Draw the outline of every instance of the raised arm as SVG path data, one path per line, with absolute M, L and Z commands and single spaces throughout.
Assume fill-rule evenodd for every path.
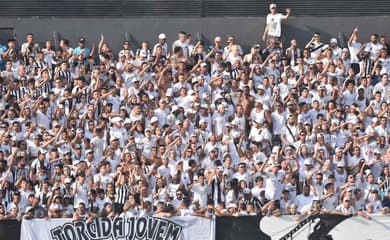
M 354 31 L 352 32 L 350 37 L 348 41 L 348 45 L 351 45 L 353 40 L 356 35 L 358 31 L 358 27 L 356 27 L 352 30 Z

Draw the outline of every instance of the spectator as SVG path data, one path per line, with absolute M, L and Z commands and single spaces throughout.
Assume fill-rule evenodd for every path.
M 263 41 L 267 41 L 268 43 L 271 39 L 276 40 L 278 40 L 281 36 L 281 20 L 287 20 L 291 13 L 291 11 L 288 7 L 286 10 L 286 15 L 281 14 L 277 12 L 276 8 L 277 8 L 276 4 L 273 3 L 269 5 L 270 12 L 267 16 L 266 22 L 266 26 L 262 37 Z
M 54 52 L 48 40 L 41 50 L 33 35 L 28 35 L 24 49 L 16 47 L 14 40 L 9 40 L 3 57 L 6 64 L 1 74 L 0 105 L 0 219 L 37 218 L 41 217 L 85 219 L 89 221 L 98 216 L 199 216 L 203 217 L 224 216 L 299 214 L 305 215 L 326 212 L 367 214 L 388 212 L 388 165 L 389 161 L 387 112 L 388 56 L 383 49 L 386 39 L 373 37 L 369 47 L 359 47 L 356 28 L 352 33 L 348 49 L 341 49 L 332 37 L 329 45 L 323 44 L 317 32 L 301 54 L 299 43 L 291 36 L 291 45 L 285 49 L 279 40 L 272 40 L 262 49 L 256 43 L 247 53 L 234 35 L 228 36 L 226 46 L 218 36 L 206 54 L 205 43 L 200 41 L 192 47 L 189 34 L 180 34 L 179 40 L 172 44 L 173 54 L 169 54 L 167 36 L 160 33 L 158 43 L 151 52 L 146 40 L 133 55 L 126 41 L 117 56 L 112 54 L 110 43 L 102 36 L 98 54 L 87 47 L 83 37 L 74 50 L 66 39 L 61 40 L 61 49 Z M 275 37 L 270 29 L 265 37 Z M 187 57 L 183 51 L 183 46 L 189 49 Z M 25 51 L 24 58 L 17 53 Z

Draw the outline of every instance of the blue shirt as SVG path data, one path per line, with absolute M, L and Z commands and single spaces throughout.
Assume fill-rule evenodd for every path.
M 82 53 L 84 54 L 84 58 L 86 58 L 90 56 L 90 52 L 91 52 L 89 48 L 86 47 L 82 49 L 80 47 L 76 47 L 74 50 L 74 54 L 77 55 L 81 55 Z
M 0 45 L 0 54 L 6 53 L 7 47 L 6 45 Z M 4 60 L 1 56 L 1 54 L 0 56 L 0 66 L 1 70 L 3 70 L 5 65 L 5 61 Z

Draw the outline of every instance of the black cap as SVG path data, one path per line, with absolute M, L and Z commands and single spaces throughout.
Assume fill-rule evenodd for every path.
M 82 37 L 79 39 L 79 43 L 85 43 L 85 39 L 86 38 Z

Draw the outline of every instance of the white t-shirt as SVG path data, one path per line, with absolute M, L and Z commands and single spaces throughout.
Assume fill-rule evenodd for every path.
M 351 44 L 348 44 L 349 51 L 350 53 L 351 63 L 359 63 L 359 59 L 358 59 L 357 55 L 362 45 L 360 42 L 356 42 L 355 41 L 351 42 Z
M 88 196 L 89 186 L 87 182 L 85 180 L 83 184 L 81 184 L 77 181 L 73 184 L 72 188 L 74 189 L 77 188 L 77 191 L 74 197 L 74 208 L 77 208 L 80 202 L 82 202 L 86 204 L 88 203 Z
M 268 172 L 267 171 L 265 180 L 266 184 L 265 190 L 266 196 L 266 198 L 271 199 L 277 200 L 280 199 L 283 186 L 282 184 L 282 180 L 283 180 L 285 175 L 284 172 L 279 171 L 276 176 L 275 174 L 271 172 Z
M 275 14 L 268 14 L 267 17 L 266 22 L 269 27 L 268 30 L 268 35 L 274 37 L 280 37 L 281 35 L 281 20 L 283 15 L 281 13 L 277 13 Z
M 304 209 L 310 209 L 311 205 L 312 205 L 313 197 L 311 195 L 305 196 L 302 194 L 301 194 L 296 197 L 294 202 L 297 206 L 297 211 L 300 212 Z
M 367 43 L 365 48 L 364 51 L 370 52 L 370 58 L 373 59 L 377 56 L 378 52 L 383 48 L 383 45 L 379 43 L 373 44 L 375 43 L 370 42 L 368 43 Z
M 340 205 L 336 207 L 336 210 L 344 214 L 356 214 L 356 209 L 355 211 L 354 207 L 350 206 L 348 209 L 343 206 L 345 205 L 341 204 Z
M 207 204 L 207 196 L 209 192 L 210 187 L 206 184 L 202 186 L 200 183 L 196 183 L 191 189 L 194 194 L 193 199 L 199 201 L 199 204 L 202 208 L 206 206 Z

